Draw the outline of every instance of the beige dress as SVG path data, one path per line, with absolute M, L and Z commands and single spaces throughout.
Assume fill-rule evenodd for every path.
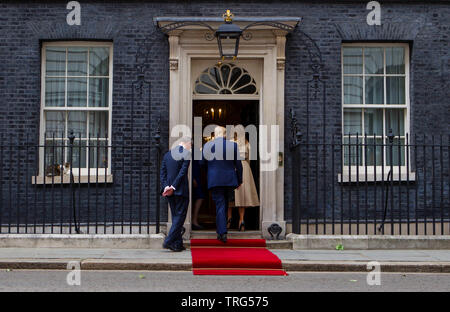
M 239 188 L 235 190 L 235 207 L 254 207 L 260 205 L 256 187 L 252 173 L 250 165 L 249 157 L 250 153 L 250 147 L 248 142 L 246 142 L 244 151 L 245 155 L 245 160 L 242 160 L 243 176 L 243 183 Z M 243 152 L 241 155 L 244 158 Z

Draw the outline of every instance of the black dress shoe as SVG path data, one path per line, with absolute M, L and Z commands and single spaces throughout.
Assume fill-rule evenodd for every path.
M 226 233 L 224 234 L 218 234 L 217 239 L 223 242 L 224 243 L 228 242 L 227 241 L 227 235 Z
M 186 250 L 186 249 L 183 245 L 175 247 L 176 246 L 169 245 L 165 243 L 163 243 L 163 247 L 164 249 L 168 249 L 174 251 L 182 251 Z
M 168 247 L 171 251 L 176 252 L 180 252 L 184 250 L 185 250 L 184 246 L 178 247 L 170 246 Z

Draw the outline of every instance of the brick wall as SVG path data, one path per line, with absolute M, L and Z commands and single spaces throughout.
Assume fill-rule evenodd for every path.
M 248 1 L 230 2 L 224 7 L 223 1 L 171 1 L 165 2 L 117 1 L 81 1 L 82 26 L 70 26 L 66 25 L 66 1 L 5 1 L 0 6 L 0 134 L 15 141 L 22 141 L 27 132 L 31 141 L 37 142 L 39 134 L 41 42 L 48 40 L 108 40 L 114 43 L 113 99 L 113 140 L 120 142 L 123 138 L 130 141 L 132 133 L 135 142 L 145 142 L 151 136 L 160 113 L 162 120 L 162 145 L 166 147 L 168 140 L 168 40 L 156 30 L 151 19 L 155 16 L 221 16 L 227 7 L 237 16 L 299 16 L 303 18 L 298 30 L 290 35 L 287 42 L 286 83 L 286 118 L 291 107 L 298 113 L 300 127 L 305 128 L 309 118 L 310 131 L 321 136 L 322 132 L 339 134 L 341 130 L 341 73 L 340 52 L 342 41 L 384 41 L 407 42 L 411 45 L 411 129 L 412 133 L 449 134 L 450 60 L 449 53 L 450 5 L 445 1 L 382 1 L 382 26 L 367 26 L 366 21 L 366 1 L 288 1 L 284 2 Z M 321 57 L 320 81 L 326 86 L 326 116 L 323 115 L 323 100 L 311 101 L 309 114 L 306 113 L 306 87 L 313 74 L 311 66 L 316 60 L 310 57 L 311 50 Z M 120 154 L 119 150 L 113 157 L 118 169 L 114 185 L 109 186 L 110 192 L 129 196 L 139 192 L 137 182 L 131 190 L 128 183 L 121 185 Z M 144 96 L 133 102 L 133 84 L 137 79 L 137 65 L 142 59 L 145 65 L 145 79 L 152 87 L 144 86 Z M 129 181 L 133 172 L 138 172 L 143 163 L 152 162 L 151 170 L 155 171 L 155 163 L 144 153 L 141 158 L 130 154 L 124 180 Z M 12 160 L 12 170 L 8 158 L 3 161 L 4 199 L 9 200 L 7 175 L 28 161 L 22 156 Z M 288 188 L 292 183 L 292 156 L 286 147 L 285 184 Z M 291 219 L 292 199 L 288 192 L 285 201 L 286 219 Z M 138 215 L 138 202 L 126 207 L 125 214 Z M 149 183 L 143 185 L 145 197 L 154 187 L 155 180 L 152 176 Z M 114 207 L 116 216 L 121 213 L 119 207 L 120 197 L 113 203 L 108 202 L 108 207 Z M 43 204 L 42 191 L 38 189 L 38 209 L 48 209 Z M 36 154 L 29 150 L 30 175 Z M 289 121 L 286 119 L 286 144 L 289 144 Z M 14 219 L 16 211 L 7 212 L 5 207 L 3 214 Z M 153 208 L 155 196 L 149 196 Z M 18 191 L 13 191 L 13 201 Z

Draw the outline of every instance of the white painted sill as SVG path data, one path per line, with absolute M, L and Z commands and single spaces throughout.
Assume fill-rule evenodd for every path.
M 98 177 L 95 175 L 89 175 L 91 176 L 84 175 L 80 176 L 74 175 L 73 178 L 73 184 L 96 184 L 113 183 L 113 175 L 98 175 Z M 70 179 L 70 175 L 65 175 L 61 176 L 46 176 L 44 180 L 44 176 L 31 176 L 32 184 L 38 185 L 65 184 L 69 184 L 71 183 Z
M 360 170 L 359 174 L 357 176 L 356 170 L 352 169 L 351 175 L 350 175 L 344 171 L 343 175 L 339 173 L 338 176 L 338 183 L 367 183 L 373 183 L 391 182 L 391 177 L 388 177 L 389 170 L 385 170 L 384 175 L 380 172 L 377 172 L 376 175 L 372 172 L 366 174 L 365 172 Z M 397 182 L 415 182 L 416 178 L 415 172 L 409 172 L 409 177 L 407 173 L 402 171 L 400 174 L 394 171 L 392 177 L 392 181 Z

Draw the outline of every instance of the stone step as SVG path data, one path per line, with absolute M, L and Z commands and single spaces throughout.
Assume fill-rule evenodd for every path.
M 282 240 L 269 240 L 265 242 L 268 249 L 287 249 L 292 250 L 292 241 Z M 190 241 L 188 240 L 184 240 L 183 245 L 188 249 L 190 249 Z
M 261 231 L 247 231 L 243 232 L 235 231 L 229 231 L 227 235 L 228 239 L 261 239 L 262 235 Z M 292 241 L 284 240 L 267 240 L 266 242 L 267 248 L 272 249 L 292 249 Z M 191 231 L 191 239 L 216 239 L 217 235 L 215 231 Z M 184 246 L 189 249 L 190 247 L 190 240 L 184 240 Z
M 261 231 L 247 231 L 241 232 L 232 230 L 227 233 L 227 237 L 230 239 L 261 239 L 262 235 Z M 191 234 L 191 239 L 216 239 L 218 234 L 214 231 L 192 231 Z

